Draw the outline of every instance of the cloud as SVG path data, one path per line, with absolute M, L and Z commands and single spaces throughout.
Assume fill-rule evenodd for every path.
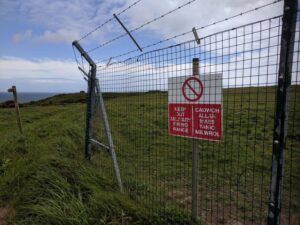
M 113 0 L 109 1 L 89 0 L 82 1 L 78 0 L 68 0 L 64 1 L 58 0 L 18 0 L 12 1 L 4 0 L 4 17 L 10 17 L 12 7 L 16 11 L 13 15 L 34 25 L 42 27 L 45 31 L 42 35 L 32 38 L 45 42 L 68 42 L 74 38 L 78 38 L 101 24 L 113 15 L 134 2 L 136 0 Z M 200 27 L 209 23 L 231 16 L 240 12 L 260 6 L 271 2 L 271 0 L 258 0 L 249 2 L 248 0 L 212 0 L 208 1 L 200 0 L 196 0 L 195 2 L 145 27 L 139 32 L 145 35 L 149 38 L 153 37 L 160 38 L 164 38 L 190 30 L 194 27 Z M 120 16 L 128 28 L 131 29 L 165 13 L 189 1 L 187 0 L 164 0 L 162 5 L 161 1 L 143 0 Z M 282 13 L 282 1 L 269 7 L 250 14 L 246 16 L 240 17 L 202 31 L 198 34 L 202 37 L 207 34 L 222 29 L 277 15 Z M 103 27 L 88 38 L 86 41 L 95 45 L 124 32 L 120 25 L 114 21 Z M 143 45 L 149 44 L 140 39 Z M 185 40 L 193 38 L 190 34 Z M 179 42 L 184 39 L 178 39 Z
M 16 33 L 13 37 L 12 39 L 14 43 L 16 43 L 30 40 L 32 37 L 32 30 L 27 30 L 23 33 Z
M 77 91 L 85 89 L 86 83 L 79 74 L 76 64 L 72 61 L 66 60 L 54 60 L 48 59 L 32 60 L 20 58 L 10 57 L 0 57 L 0 90 L 6 90 L 10 86 L 14 84 L 18 86 L 20 91 L 27 92 L 37 91 L 42 92 L 68 92 Z
M 52 32 L 54 31 L 47 30 L 41 35 L 40 36 L 36 36 L 33 40 L 37 42 L 46 43 L 68 43 L 68 44 L 77 39 L 80 37 L 79 33 L 78 33 L 75 31 L 71 30 L 59 29 L 59 30 Z
M 8 0 L 3 0 L 3 7 L 1 17 L 15 21 L 22 21 L 23 24 L 26 23 L 43 30 L 43 34 L 41 35 L 31 36 L 32 40 L 38 40 L 44 42 L 64 42 L 69 41 L 73 38 L 77 39 L 82 35 L 104 22 L 107 19 L 112 16 L 113 12 L 116 12 L 126 4 L 126 5 L 133 1 L 119 0 L 108 1 L 88 0 L 83 1 L 79 0 L 68 0 L 64 1 L 58 0 L 25 0 L 27 1 L 19 0 L 10 1 Z M 103 40 L 109 32 L 114 30 L 110 26 L 106 26 L 103 30 L 95 35 L 91 36 L 93 41 Z
M 204 1 L 198 0 L 176 12 L 169 15 L 147 26 L 147 30 L 150 31 L 151 35 L 155 34 L 157 36 L 161 38 L 165 38 L 185 32 L 191 31 L 193 27 L 198 28 L 234 15 L 244 11 L 258 7 L 271 2 L 270 0 L 251 1 L 245 0 L 216 0 Z M 127 19 L 130 23 L 130 27 L 135 27 L 146 22 L 151 18 L 154 18 L 188 1 L 172 0 L 168 0 L 161 4 L 160 1 L 155 1 L 147 0 L 142 3 L 144 4 L 139 4 L 126 14 Z M 199 31 L 199 36 L 202 37 L 215 32 L 260 20 L 282 14 L 282 2 L 278 3 L 262 9 L 230 20 Z M 193 38 L 192 34 L 189 35 L 177 40 L 177 42 Z
M 21 33 L 17 33 L 13 35 L 12 39 L 13 43 L 18 43 L 27 41 L 31 41 L 37 43 L 65 43 L 69 44 L 73 41 L 79 38 L 80 38 L 80 34 L 77 32 L 73 30 L 59 29 L 60 30 L 53 31 L 49 30 L 45 30 L 41 35 L 33 35 L 33 31 L 31 30 L 26 30 L 25 32 Z

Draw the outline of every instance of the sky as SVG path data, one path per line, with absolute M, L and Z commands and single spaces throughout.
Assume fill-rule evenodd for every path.
M 121 11 L 137 0 L 21 0 L 0 0 L 0 59 L 0 92 L 6 92 L 10 86 L 16 85 L 19 92 L 54 92 L 65 93 L 86 90 L 86 84 L 77 68 L 72 47 L 72 41 L 77 40 L 107 20 L 111 18 L 113 14 Z M 196 0 L 190 4 L 141 29 L 133 34 L 140 46 L 144 46 L 183 32 L 189 31 L 194 27 L 199 27 L 266 4 L 274 0 Z M 124 23 L 129 30 L 180 6 L 190 0 L 142 0 L 119 16 L 120 20 Z M 235 19 L 199 31 L 200 37 L 226 29 L 282 14 L 283 1 L 268 7 Z M 125 32 L 115 19 L 107 24 L 80 42 L 87 51 Z M 92 52 L 91 56 L 96 62 L 127 51 L 135 50 L 137 48 L 127 36 L 111 44 Z M 165 43 L 161 47 L 174 44 L 193 39 L 191 34 Z

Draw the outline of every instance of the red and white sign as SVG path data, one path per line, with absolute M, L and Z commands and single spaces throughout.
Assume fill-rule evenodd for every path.
M 169 134 L 171 135 L 216 141 L 220 141 L 222 138 L 222 75 L 218 74 L 211 74 L 200 76 L 179 77 L 169 78 L 168 83 L 168 99 L 169 103 L 168 108 L 169 116 L 168 114 L 169 122 Z

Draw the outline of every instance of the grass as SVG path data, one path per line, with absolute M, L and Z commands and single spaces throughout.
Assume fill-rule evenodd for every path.
M 192 151 L 190 139 L 169 136 L 167 121 L 167 94 L 163 92 L 150 93 L 108 94 L 104 96 L 125 190 L 127 195 L 122 195 L 118 193 L 110 159 L 107 154 L 96 149 L 91 162 L 87 162 L 83 159 L 84 139 L 85 106 L 82 102 L 86 96 L 64 96 L 37 103 L 33 103 L 21 109 L 21 113 L 25 136 L 18 135 L 13 109 L 0 109 L 0 150 L 1 158 L 0 203 L 10 208 L 11 221 L 17 224 L 157 224 L 190 224 Z M 225 89 L 223 103 L 223 141 L 219 142 L 198 141 L 199 161 L 199 189 L 198 193 L 199 215 L 204 224 L 225 224 L 239 222 L 245 224 L 264 224 L 267 216 L 271 161 L 275 98 L 275 87 L 249 88 Z M 282 220 L 296 225 L 300 214 L 300 166 L 298 162 L 300 158 L 300 93 L 299 86 L 294 86 L 291 95 L 289 119 L 289 129 L 286 149 Z M 105 136 L 97 114 L 94 124 L 94 132 L 98 139 L 105 143 Z
M 199 189 L 198 193 L 199 211 L 203 222 L 208 224 L 225 223 L 234 221 L 246 224 L 264 224 L 267 217 L 272 149 L 276 87 L 247 88 L 225 89 L 223 103 L 223 141 L 219 142 L 198 141 L 199 161 Z M 152 93 L 141 93 L 137 95 L 121 95 L 117 98 L 111 99 L 106 102 L 122 174 L 125 182 L 130 181 L 127 192 L 138 199 L 144 199 L 154 206 L 163 202 L 168 202 L 189 212 L 191 205 L 191 171 L 192 154 L 191 139 L 168 136 L 167 94 L 162 92 L 154 92 Z M 289 129 L 286 149 L 282 220 L 289 220 L 291 224 L 296 224 L 299 219 L 300 201 L 300 166 L 297 162 L 300 158 L 300 94 L 299 86 L 293 86 L 291 94 L 289 120 Z M 103 164 L 103 168 L 107 168 L 108 174 L 111 170 L 110 161 L 108 158 Z M 104 133 L 96 129 L 98 139 L 105 140 Z M 95 159 L 100 160 L 106 155 L 96 153 Z M 138 187 L 142 184 L 143 188 L 136 189 L 131 187 Z
M 9 224 L 76 224 L 80 225 L 91 224 L 180 224 L 183 218 L 183 224 L 192 224 L 189 216 L 176 209 L 168 208 L 165 216 L 158 213 L 153 215 L 149 213 L 143 202 L 138 202 L 123 194 L 119 193 L 116 187 L 107 174 L 102 172 L 101 163 L 96 161 L 88 162 L 83 158 L 84 122 L 85 104 L 52 105 L 53 101 L 46 106 L 33 105 L 21 108 L 21 113 L 24 130 L 24 135 L 19 135 L 15 121 L 14 109 L 1 109 L 0 118 L 0 155 L 0 206 L 10 209 L 7 218 Z

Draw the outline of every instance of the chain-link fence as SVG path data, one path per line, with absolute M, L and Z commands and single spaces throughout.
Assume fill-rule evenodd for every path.
M 268 206 L 272 159 L 272 147 L 280 48 L 282 17 L 277 17 L 229 30 L 220 32 L 201 39 L 200 46 L 194 40 L 170 47 L 149 52 L 127 60 L 98 68 L 98 76 L 103 91 L 122 176 L 126 192 L 133 197 L 145 201 L 152 211 L 162 210 L 170 204 L 190 212 L 192 200 L 192 143 L 190 139 L 168 135 L 168 78 L 192 75 L 192 58 L 200 58 L 200 75 L 210 77 L 209 74 L 222 74 L 223 78 L 223 139 L 219 142 L 212 142 L 205 140 L 197 140 L 198 158 L 198 205 L 199 215 L 204 224 L 266 224 Z M 282 224 L 297 224 L 299 220 L 300 197 L 299 193 L 300 187 L 299 178 L 300 140 L 299 67 L 299 23 L 296 32 L 290 106 L 288 141 L 286 149 L 282 215 Z M 106 166 L 110 167 L 110 160 Z
M 103 95 L 125 192 L 133 198 L 145 204 L 153 214 L 163 215 L 177 209 L 183 212 L 182 218 L 191 214 L 192 204 L 192 188 L 193 152 L 196 147 L 198 159 L 197 167 L 197 211 L 202 224 L 266 224 L 270 208 L 270 184 L 274 176 L 274 142 L 274 134 L 277 117 L 280 76 L 282 41 L 282 16 L 271 18 L 223 31 L 201 38 L 199 43 L 194 40 L 155 50 L 122 61 L 98 65 L 97 74 Z M 298 225 L 300 220 L 300 100 L 299 15 L 294 29 L 285 32 L 295 33 L 295 38 L 289 44 L 290 54 L 286 61 L 293 58 L 292 62 L 287 63 L 291 73 L 291 86 L 287 89 L 289 106 L 288 127 L 284 159 L 280 224 Z M 170 130 L 170 99 L 181 105 L 181 97 L 175 94 L 174 88 L 186 93 L 188 100 L 193 95 L 200 96 L 204 104 L 215 104 L 217 94 L 221 107 L 220 139 L 216 141 L 209 141 L 208 138 L 194 139 L 178 136 L 190 136 L 179 134 L 175 137 Z M 190 91 L 185 91 L 182 83 L 171 83 L 181 79 L 185 80 L 192 75 L 206 83 L 202 89 L 209 83 L 210 92 L 199 95 L 196 84 L 189 84 Z M 113 174 L 110 158 L 104 153 L 95 153 L 96 160 L 102 161 L 104 173 Z M 105 133 L 95 120 L 94 135 L 105 144 Z M 193 63 L 194 58 L 199 59 L 199 76 L 193 72 Z M 181 120 L 182 129 L 189 126 Z M 216 93 L 221 84 L 221 91 Z M 95 113 L 94 120 L 99 117 Z M 195 104 L 192 100 L 188 105 Z

